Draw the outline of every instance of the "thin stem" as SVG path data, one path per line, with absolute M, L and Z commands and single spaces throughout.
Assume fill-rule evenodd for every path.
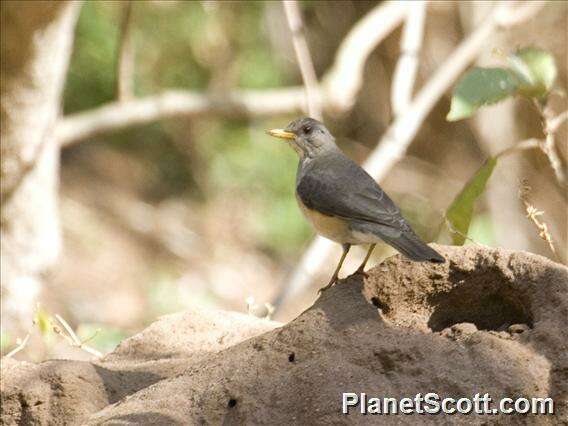
M 61 330 L 57 325 L 52 326 L 55 333 L 63 337 L 71 346 L 76 347 L 96 357 L 100 358 L 104 355 L 95 349 L 90 347 L 85 344 L 85 342 L 93 338 L 93 336 L 88 339 L 82 342 L 70 326 L 60 315 L 56 314 L 55 317 L 61 325 L 65 331 Z
M 541 116 L 542 127 L 545 138 L 544 143 L 540 144 L 542 152 L 546 155 L 553 170 L 557 181 L 559 185 L 562 189 L 566 190 L 567 186 L 567 179 L 565 169 L 557 149 L 555 138 L 557 131 L 568 115 L 566 111 L 556 116 L 554 116 L 550 108 L 546 105 L 535 99 L 532 101 Z
M 16 354 L 17 353 L 24 349 L 28 342 L 30 337 L 30 333 L 28 333 L 24 339 L 11 351 L 5 355 L 4 356 L 3 358 L 10 358 Z
M 322 109 L 317 78 L 305 35 L 305 31 L 301 15 L 298 4 L 295 0 L 283 0 L 283 5 L 288 25 L 292 34 L 292 40 L 296 56 L 300 69 L 306 91 L 308 103 L 308 114 L 312 117 L 322 121 Z

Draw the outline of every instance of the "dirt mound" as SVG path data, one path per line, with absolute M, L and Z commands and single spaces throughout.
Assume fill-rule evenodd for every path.
M 478 424 L 492 422 L 515 424 L 558 424 L 568 413 L 568 269 L 541 257 L 525 253 L 473 246 L 464 248 L 437 247 L 451 261 L 441 265 L 411 263 L 396 255 L 372 270 L 365 282 L 356 277 L 348 278 L 323 294 L 310 309 L 285 326 L 234 314 L 210 313 L 202 319 L 200 312 L 169 317 L 123 343 L 114 353 L 98 363 L 51 361 L 37 365 L 9 362 L 3 364 L 2 419 L 6 425 L 21 422 L 114 424 L 365 424 L 377 422 L 408 423 L 448 423 L 445 416 L 364 416 L 353 410 L 349 417 L 340 414 L 342 392 L 366 393 L 378 397 L 412 397 L 418 393 L 435 392 L 443 397 L 471 397 L 477 393 L 488 393 L 494 400 L 504 397 L 552 397 L 555 401 L 555 416 L 494 416 L 452 415 L 452 424 Z

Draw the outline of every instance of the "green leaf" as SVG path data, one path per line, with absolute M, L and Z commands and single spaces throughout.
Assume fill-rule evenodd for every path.
M 488 180 L 492 174 L 497 161 L 497 157 L 490 157 L 467 183 L 451 204 L 446 213 L 446 217 L 455 232 L 452 232 L 453 245 L 463 245 L 465 241 L 465 237 L 468 233 L 469 228 L 471 221 L 475 202 L 484 191 Z
M 554 58 L 549 52 L 533 47 L 526 47 L 518 50 L 507 58 L 512 70 L 518 78 L 519 82 L 518 90 L 520 94 L 529 97 L 541 98 L 546 96 L 553 86 L 557 75 L 557 70 Z
M 516 93 L 518 82 L 512 72 L 504 68 L 475 68 L 464 74 L 454 89 L 451 102 L 451 107 L 446 119 L 449 121 L 455 121 L 469 117 L 481 106 L 492 104 L 502 100 Z
M 42 335 L 44 335 L 50 332 L 51 330 L 51 318 L 49 314 L 40 308 L 38 308 L 36 312 L 35 319 L 34 321 L 37 325 Z

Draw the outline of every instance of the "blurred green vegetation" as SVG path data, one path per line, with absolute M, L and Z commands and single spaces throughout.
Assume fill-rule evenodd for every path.
M 142 163 L 147 172 L 144 195 L 150 202 L 175 196 L 185 196 L 202 202 L 215 195 L 238 192 L 250 203 L 253 226 L 260 248 L 268 250 L 278 256 L 288 255 L 301 247 L 312 233 L 297 210 L 292 191 L 296 165 L 295 154 L 285 146 L 268 139 L 264 134 L 250 135 L 250 122 L 242 120 L 202 119 L 173 133 L 167 123 L 159 123 L 126 130 L 89 143 L 99 143 L 133 156 Z M 262 17 L 269 4 L 258 2 L 216 4 L 205 2 L 133 2 L 132 25 L 135 50 L 135 94 L 142 96 L 173 88 L 197 90 L 222 90 L 226 87 L 262 88 L 275 87 L 294 82 L 295 76 L 287 75 L 274 58 Z M 123 4 L 112 2 L 87 2 L 83 8 L 78 22 L 74 49 L 64 99 L 64 110 L 67 114 L 92 108 L 115 99 L 117 51 Z M 255 123 L 256 128 L 264 123 Z
M 0 350 L 3 354 L 4 353 L 13 345 L 13 339 L 11 335 L 8 331 L 2 330 L 0 330 Z
M 124 332 L 113 327 L 111 327 L 99 324 L 87 323 L 82 323 L 77 328 L 76 333 L 81 342 L 89 346 L 98 350 L 103 353 L 107 353 L 111 351 L 123 340 L 129 335 Z

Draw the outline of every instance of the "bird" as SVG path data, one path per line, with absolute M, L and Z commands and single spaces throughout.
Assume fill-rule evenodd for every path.
M 328 284 L 320 289 L 320 293 L 329 288 L 337 282 L 340 270 L 352 245 L 370 244 L 364 260 L 355 273 L 366 276 L 364 269 L 377 243 L 383 242 L 393 247 L 404 256 L 413 261 L 422 262 L 444 263 L 446 258 L 422 241 L 402 215 L 400 210 L 372 177 L 354 161 L 344 154 L 336 144 L 335 139 L 322 122 L 309 117 L 305 117 L 292 121 L 286 128 L 267 130 L 268 135 L 285 140 L 296 152 L 299 157 L 295 186 L 295 193 L 300 209 L 319 235 L 342 245 L 343 252 L 336 268 Z

